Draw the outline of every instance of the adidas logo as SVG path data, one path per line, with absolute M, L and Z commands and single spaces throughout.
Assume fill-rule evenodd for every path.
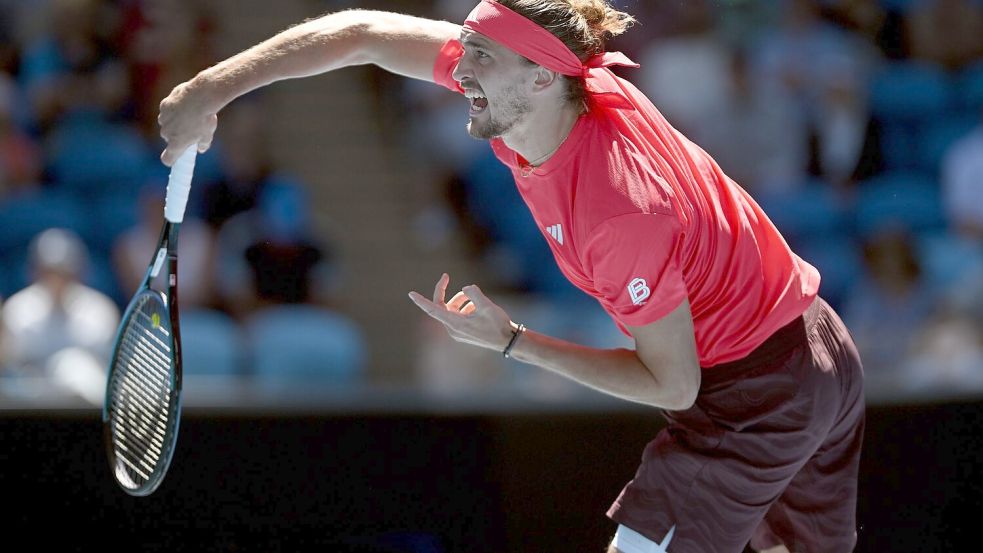
M 547 232 L 562 246 L 564 242 L 562 224 L 557 224 L 547 227 Z

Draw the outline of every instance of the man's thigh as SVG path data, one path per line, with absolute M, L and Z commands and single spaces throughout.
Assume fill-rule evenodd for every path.
M 676 532 L 671 551 L 709 553 L 736 553 L 742 551 L 770 507 L 821 444 L 838 411 L 840 387 L 834 375 L 816 368 L 811 350 L 803 348 L 794 352 L 785 366 L 717 388 L 704 389 L 694 408 L 682 413 L 672 413 L 670 424 L 646 450 L 639 470 L 608 513 L 614 521 L 642 532 L 651 539 L 657 539 L 675 526 Z

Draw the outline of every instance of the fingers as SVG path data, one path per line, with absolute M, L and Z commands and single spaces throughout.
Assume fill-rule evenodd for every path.
M 157 121 L 160 128 L 160 136 L 164 139 L 166 146 L 160 157 L 162 163 L 170 167 L 189 146 L 196 144 L 198 153 L 204 153 L 210 148 L 218 122 L 217 113 L 210 113 L 201 109 L 200 102 L 196 102 L 190 88 L 184 83 L 174 88 L 169 95 L 160 102 Z
M 466 294 L 462 291 L 457 292 L 457 293 L 446 305 L 449 310 L 460 311 L 465 304 L 470 301 Z
M 207 126 L 207 134 L 198 140 L 198 154 L 204 153 L 209 149 L 218 123 L 217 114 L 213 114 L 209 116 Z
M 175 144 L 169 144 L 162 153 L 160 157 L 162 163 L 170 168 L 173 165 L 179 156 L 190 144 L 179 146 Z
M 447 273 L 443 273 L 437 283 L 435 287 L 433 298 L 433 304 L 444 304 L 444 299 L 447 287 L 449 283 L 449 276 Z
M 162 163 L 170 167 L 184 151 L 193 144 L 197 143 L 197 150 L 199 154 L 205 153 L 210 148 L 217 125 L 217 115 L 211 115 L 205 133 L 198 138 L 197 142 L 193 140 L 189 141 L 186 139 L 179 140 L 172 137 L 168 138 L 163 131 L 161 134 L 167 144 L 165 149 L 160 156 Z
M 451 311 L 467 315 L 475 312 L 479 305 L 486 305 L 490 301 L 476 285 L 472 285 L 466 287 L 454 295 L 451 300 L 446 303 L 446 308 Z
M 477 285 L 469 285 L 462 290 L 476 307 L 483 307 L 489 305 L 491 302 L 483 293 Z
M 427 314 L 445 324 L 449 325 L 461 320 L 454 317 L 473 315 L 480 307 L 493 305 L 490 300 L 486 297 L 477 285 L 470 285 L 457 292 L 449 301 L 445 302 L 446 292 L 450 278 L 447 273 L 443 273 L 435 285 L 432 300 L 426 298 L 415 291 L 409 293 L 410 299 Z
M 166 147 L 160 157 L 162 163 L 170 168 L 173 165 L 181 154 L 194 144 L 193 142 L 184 143 L 182 142 L 170 142 Z M 204 153 L 210 148 L 211 142 L 211 134 L 206 141 L 197 143 L 197 152 L 200 154 Z
M 409 293 L 410 299 L 423 311 L 433 318 L 445 324 L 449 324 L 454 316 L 458 315 L 455 313 L 450 313 L 443 304 L 436 304 L 420 294 L 414 291 Z

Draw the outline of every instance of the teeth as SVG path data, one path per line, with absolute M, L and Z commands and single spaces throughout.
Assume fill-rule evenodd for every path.
M 486 98 L 485 96 L 475 91 L 471 90 L 466 90 L 464 94 L 468 99 Z

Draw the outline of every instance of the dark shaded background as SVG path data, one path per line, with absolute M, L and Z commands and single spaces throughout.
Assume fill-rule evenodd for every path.
M 0 488 L 7 499 L 6 537 L 29 543 L 32 550 L 87 551 L 109 548 L 142 551 L 438 551 L 472 553 L 602 551 L 615 528 L 603 513 L 633 473 L 641 450 L 662 425 L 656 412 L 641 411 L 597 414 L 458 415 L 448 416 L 401 414 L 221 415 L 187 412 L 172 467 L 160 489 L 148 498 L 131 498 L 117 488 L 107 466 L 98 417 L 86 412 L 1 414 Z M 983 450 L 979 430 L 983 423 L 983 403 L 870 407 L 860 481 L 858 552 L 918 552 L 971 550 L 978 532 L 971 522 L 983 503 Z

